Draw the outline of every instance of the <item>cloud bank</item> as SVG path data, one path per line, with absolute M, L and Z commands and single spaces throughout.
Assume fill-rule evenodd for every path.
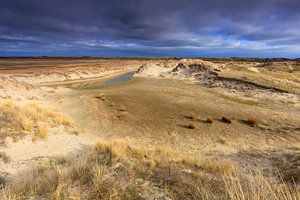
M 95 0 L 54 0 L 50 1 L 30 0 L 0 0 L 0 55 L 85 55 L 112 56 L 217 56 L 278 57 L 300 57 L 300 0 L 212 0 L 208 1 L 200 0 Z

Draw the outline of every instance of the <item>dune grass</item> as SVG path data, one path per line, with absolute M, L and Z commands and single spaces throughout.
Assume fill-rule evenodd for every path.
M 191 129 L 195 129 L 196 127 L 194 124 L 190 123 L 187 125 L 186 124 L 186 128 Z
M 234 119 L 235 118 L 229 115 L 225 115 L 220 119 L 225 123 L 229 123 L 229 124 L 233 122 Z
M 209 124 L 213 123 L 213 118 L 211 117 L 207 117 L 205 121 L 207 123 L 211 123 Z
M 268 179 L 259 174 L 255 175 L 243 176 L 235 167 L 231 162 L 202 159 L 182 155 L 170 149 L 164 148 L 156 148 L 151 150 L 144 148 L 138 147 L 127 140 L 121 140 L 110 143 L 104 142 L 98 142 L 92 149 L 85 153 L 79 158 L 67 160 L 63 162 L 51 162 L 45 166 L 35 168 L 9 184 L 1 191 L 1 198 L 9 200 L 20 199 L 28 199 L 31 197 L 51 199 L 146 199 L 150 193 L 154 194 L 161 194 L 172 199 L 203 199 L 258 200 L 283 199 L 290 200 L 299 199 L 299 191 L 292 185 L 288 185 L 279 180 L 272 179 Z
M 73 122 L 69 116 L 59 112 L 47 107 L 36 104 L 28 104 L 20 105 L 11 100 L 6 100 L 0 99 L 0 124 L 2 128 L 9 128 L 14 135 L 9 134 L 9 130 L 4 136 L 2 132 L 1 138 L 2 140 L 9 136 L 14 137 L 22 132 L 34 132 L 35 135 L 42 138 L 46 138 L 48 127 L 53 127 L 61 125 L 72 126 Z
M 259 119 L 258 118 L 254 116 L 250 116 L 249 118 L 248 116 L 247 123 L 250 124 L 248 125 L 253 127 L 258 126 L 259 122 Z
M 36 130 L 35 135 L 36 137 L 41 138 L 47 138 L 48 135 L 47 124 L 43 122 L 37 122 Z

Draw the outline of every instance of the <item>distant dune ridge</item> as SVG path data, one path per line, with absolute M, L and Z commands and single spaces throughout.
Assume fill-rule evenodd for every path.
M 135 74 L 136 77 L 147 77 L 168 78 L 186 80 L 192 82 L 200 83 L 211 88 L 215 87 L 219 87 L 237 92 L 245 93 L 255 93 L 256 97 L 271 98 L 276 98 L 288 100 L 289 99 L 294 102 L 298 101 L 298 97 L 291 93 L 295 93 L 293 91 L 289 91 L 279 87 L 263 84 L 243 78 L 244 77 L 239 78 L 228 76 L 229 72 L 239 73 L 239 71 L 235 72 L 233 70 L 236 64 L 224 63 L 215 63 L 198 59 L 181 59 L 183 60 L 175 61 L 155 62 L 142 65 Z M 258 63 L 255 65 L 250 64 L 249 66 L 245 65 L 243 71 L 252 71 L 256 73 L 260 73 L 260 70 L 264 70 L 267 68 L 262 68 L 262 65 L 266 65 L 270 70 L 277 69 L 289 71 L 295 69 L 287 63 L 270 63 L 264 64 Z M 282 68 L 278 66 L 284 66 Z

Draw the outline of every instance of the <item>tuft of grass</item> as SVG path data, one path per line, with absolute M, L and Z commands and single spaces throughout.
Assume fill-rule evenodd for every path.
M 107 100 L 106 99 L 105 95 L 104 97 L 103 95 L 100 100 L 103 101 Z
M 99 95 L 94 97 L 101 100 L 101 101 L 105 101 L 106 100 L 106 96 L 105 98 L 104 94 Z
M 234 117 L 227 115 L 225 116 L 223 116 L 221 120 L 225 123 L 230 123 L 228 124 L 232 123 L 233 119 L 234 121 Z
M 22 118 L 24 119 L 20 119 L 20 123 L 22 130 L 31 132 L 33 128 L 33 123 L 30 119 L 26 118 Z
M 127 110 L 128 109 L 124 106 L 121 106 L 120 109 L 121 112 L 126 112 Z
M 48 135 L 48 131 L 46 123 L 42 122 L 38 122 L 36 128 L 35 136 L 38 138 L 42 138 L 43 139 L 47 138 Z
M 73 126 L 74 123 L 70 116 L 63 113 L 55 112 L 51 112 L 50 117 L 50 119 L 51 117 L 54 123 L 54 125 L 58 125 Z
M 191 129 L 195 129 L 196 127 L 194 124 L 190 123 L 184 127 Z
M 254 116 L 252 116 L 247 119 L 247 124 L 251 126 L 252 127 L 253 127 L 257 126 L 259 122 L 257 118 Z
M 122 119 L 127 117 L 128 115 L 128 113 L 123 111 L 123 112 L 117 114 L 116 116 L 118 119 Z
M 300 190 L 294 185 L 288 185 L 281 180 L 277 180 L 273 178 L 272 179 L 268 179 L 259 173 L 254 176 L 250 176 L 247 180 L 246 178 L 247 183 L 247 187 L 244 186 L 245 182 L 241 179 L 224 178 L 224 182 L 227 192 L 227 199 L 234 200 L 250 199 L 269 200 L 267 199 L 274 200 L 280 199 L 291 200 L 295 200 L 299 199 L 300 195 Z
M 193 124 L 191 123 L 186 126 L 186 127 L 190 129 L 195 129 L 197 127 Z
M 207 117 L 205 121 L 207 123 L 213 123 L 213 118 L 209 117 Z

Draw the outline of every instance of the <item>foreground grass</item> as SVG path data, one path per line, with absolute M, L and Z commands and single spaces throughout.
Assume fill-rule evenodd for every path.
M 299 193 L 295 186 L 291 186 L 287 185 L 281 181 L 273 179 L 267 179 L 260 175 L 244 176 L 237 171 L 232 163 L 226 162 L 199 159 L 181 155 L 169 149 L 162 148 L 158 148 L 151 150 L 137 147 L 127 140 L 123 140 L 110 143 L 103 142 L 99 142 L 91 149 L 78 158 L 69 160 L 60 159 L 54 162 L 51 162 L 46 165 L 41 165 L 7 185 L 1 192 L 1 199 L 13 200 L 18 199 L 30 199 L 30 197 L 52 199 L 136 199 L 153 199 L 155 195 L 161 194 L 172 199 L 224 199 L 241 200 L 260 199 L 264 200 L 275 199 L 280 199 L 291 200 L 300 198 Z
M 47 137 L 47 131 L 48 131 L 47 127 L 52 126 L 52 127 L 60 125 L 64 125 L 68 126 L 72 125 L 72 121 L 70 117 L 64 114 L 49 108 L 36 104 L 28 104 L 20 105 L 11 100 L 6 100 L 0 99 L 0 127 L 3 129 L 9 129 L 9 131 L 1 131 L 0 136 L 0 141 L 2 141 L 9 136 L 17 139 L 22 136 L 22 132 L 26 131 L 27 132 L 33 132 L 37 138 L 43 138 Z

